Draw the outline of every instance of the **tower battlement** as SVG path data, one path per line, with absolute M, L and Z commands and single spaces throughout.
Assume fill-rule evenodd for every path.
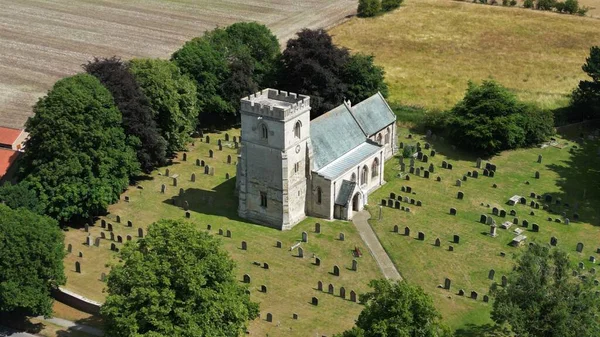
M 268 88 L 241 99 L 241 111 L 269 117 L 280 120 L 285 120 L 290 116 L 301 110 L 305 110 L 310 109 L 310 98 L 309 96 Z

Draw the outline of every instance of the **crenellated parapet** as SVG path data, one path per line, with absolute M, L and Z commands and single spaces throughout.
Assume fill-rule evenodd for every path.
M 272 118 L 280 120 L 284 120 L 300 111 L 304 111 L 310 108 L 310 98 L 309 96 L 268 88 L 248 96 L 241 99 L 241 110 L 245 112 Z

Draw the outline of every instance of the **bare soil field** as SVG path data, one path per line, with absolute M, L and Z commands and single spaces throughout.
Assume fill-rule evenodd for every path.
M 238 21 L 256 21 L 268 25 L 283 43 L 302 28 L 329 27 L 356 11 L 356 0 L 251 0 L 247 1 L 229 0 L 142 0 L 124 2 L 119 0 L 3 0 L 0 15 L 0 118 L 0 126 L 22 127 L 31 113 L 31 106 L 60 78 L 81 71 L 81 65 L 95 56 L 146 57 L 167 57 L 187 40 L 217 26 L 225 26 Z

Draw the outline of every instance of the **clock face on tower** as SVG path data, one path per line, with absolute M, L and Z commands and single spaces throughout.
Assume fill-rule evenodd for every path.
M 300 152 L 301 148 L 300 144 L 299 146 L 298 144 L 295 149 L 295 152 L 298 153 Z

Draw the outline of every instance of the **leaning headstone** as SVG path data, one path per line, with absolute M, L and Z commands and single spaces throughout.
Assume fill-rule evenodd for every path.
M 298 247 L 298 255 L 296 255 L 300 258 L 303 258 L 304 256 L 303 248 L 302 247 Z
M 308 241 L 308 233 L 306 232 L 302 232 L 302 236 L 301 241 L 307 243 Z
M 97 237 L 94 242 L 94 246 L 99 247 L 100 243 L 100 237 Z
M 354 259 L 352 261 L 352 265 L 351 270 L 356 271 L 357 271 L 357 267 L 358 261 Z

